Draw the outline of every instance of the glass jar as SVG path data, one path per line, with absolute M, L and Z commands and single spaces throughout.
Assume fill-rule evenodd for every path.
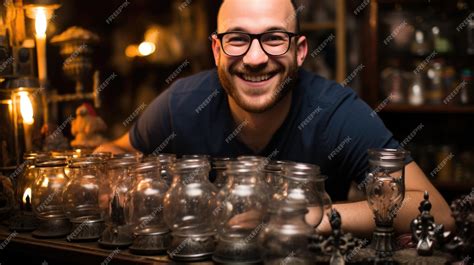
M 35 165 L 36 171 L 36 175 L 35 182 L 32 189 L 32 204 L 34 213 L 40 221 L 38 229 L 33 232 L 33 235 L 37 237 L 49 238 L 66 236 L 70 230 L 70 224 L 64 211 L 63 197 L 62 196 L 64 189 L 69 180 L 65 173 L 66 161 L 67 160 L 59 158 L 60 159 L 46 159 L 43 161 L 36 161 Z
M 316 182 L 317 189 L 321 197 L 323 208 L 323 219 L 325 219 L 329 224 L 329 218 L 328 214 L 330 214 L 332 207 L 332 200 L 329 195 L 325 189 L 325 183 L 328 177 L 324 175 L 320 175 L 320 176 Z
M 132 170 L 137 163 L 136 157 L 128 157 L 124 158 L 113 158 L 108 161 L 107 166 L 107 177 L 105 181 L 101 182 L 100 189 L 100 206 L 103 212 L 106 206 L 104 216 L 106 227 L 99 240 L 99 246 L 103 248 L 112 249 L 123 247 L 127 247 L 131 245 L 133 240 L 132 228 L 130 214 L 130 192 L 134 184 L 134 179 L 131 173 Z
M 122 185 L 123 191 L 124 194 L 120 195 L 121 200 L 123 200 L 127 197 L 126 192 L 132 188 L 132 179 L 131 172 L 136 164 L 137 164 L 136 159 L 132 157 L 126 158 L 112 158 L 107 161 L 106 167 L 107 173 L 106 177 L 102 178 L 100 182 L 99 201 L 99 205 L 105 220 L 107 222 L 110 216 L 110 210 L 111 203 L 114 197 L 117 185 Z
M 309 265 L 314 264 L 312 254 L 308 248 L 308 243 L 311 236 L 314 232 L 313 228 L 305 222 L 305 216 L 308 212 L 306 204 L 299 201 L 281 201 L 272 203 L 270 211 L 270 218 L 268 224 L 259 235 L 258 241 L 260 250 L 264 264 L 275 265 L 286 264 Z
M 203 159 L 178 159 L 172 167 L 171 171 L 173 175 L 173 182 L 166 194 L 164 200 L 164 215 L 165 221 L 172 232 L 173 240 L 167 254 L 174 260 L 190 261 L 203 260 L 208 258 L 214 250 L 215 246 L 215 219 L 212 213 L 216 207 L 216 198 L 217 190 L 213 184 L 209 181 L 208 177 L 210 169 L 210 165 L 208 161 Z
M 306 222 L 316 228 L 321 223 L 323 216 L 323 196 L 327 198 L 322 191 L 325 179 L 320 174 L 320 170 L 319 166 L 310 164 L 291 162 L 287 162 L 283 168 L 283 173 L 284 183 L 281 190 L 273 195 L 273 201 L 299 201 L 307 204 L 309 212 L 306 216 Z
M 225 184 L 227 179 L 225 175 L 226 165 L 228 162 L 233 160 L 232 158 L 228 157 L 218 157 L 212 159 L 213 171 L 215 176 L 214 178 L 212 177 L 210 178 L 213 183 L 219 191 Z
M 22 232 L 32 231 L 36 229 L 38 225 L 38 221 L 33 213 L 32 206 L 32 190 L 35 180 L 36 175 L 35 162 L 38 159 L 44 159 L 48 155 L 45 153 L 30 152 L 23 155 L 24 160 L 23 164 L 20 165 L 13 174 L 17 177 L 15 193 L 15 199 L 17 211 L 14 217 L 10 221 L 9 229 L 13 231 L 24 231 Z
M 173 179 L 170 169 L 173 164 L 176 160 L 176 155 L 174 154 L 169 154 L 163 153 L 158 155 L 159 161 L 161 168 L 161 178 L 167 183 L 168 187 L 170 187 Z
M 163 214 L 163 199 L 168 187 L 161 177 L 160 168 L 160 164 L 152 161 L 138 164 L 132 173 L 137 181 L 131 192 L 131 201 L 130 205 L 132 222 L 134 231 L 134 241 L 130 249 L 134 254 L 151 255 L 163 254 L 169 246 L 171 239 L 169 230 L 164 221 Z
M 272 191 L 272 194 L 276 193 L 281 190 L 283 186 L 284 180 L 282 176 L 283 169 L 285 162 L 283 161 L 270 161 L 264 168 L 265 180 L 268 184 Z
M 247 263 L 260 262 L 260 254 L 257 248 L 257 237 L 259 233 L 265 226 L 265 218 L 271 196 L 271 192 L 263 177 L 263 168 L 260 162 L 241 161 L 228 162 L 226 173 L 228 177 L 228 182 L 225 188 L 220 191 L 217 199 L 218 205 L 214 213 L 218 222 L 218 244 L 215 252 L 213 256 L 213 260 L 219 263 L 237 263 L 235 262 Z
M 70 241 L 76 241 L 97 240 L 102 232 L 104 227 L 104 221 L 102 217 L 102 212 L 99 206 L 99 195 L 100 179 L 106 177 L 102 175 L 103 171 L 101 171 L 102 162 L 99 158 L 85 157 L 70 159 L 68 167 L 68 173 L 69 181 L 63 193 L 64 209 L 72 225 L 72 233 L 66 238 Z
M 139 162 L 141 161 L 143 157 L 143 153 L 137 152 L 132 152 L 130 153 L 124 153 L 114 154 L 113 153 L 112 158 L 119 159 L 133 159 L 137 162 Z
M 160 165 L 161 179 L 165 181 L 168 187 L 170 187 L 172 182 L 172 177 L 170 172 L 170 168 L 172 164 L 176 161 L 176 154 L 161 153 L 157 155 L 152 155 L 148 156 L 143 159 L 143 162 L 150 162 L 152 161 L 157 163 Z

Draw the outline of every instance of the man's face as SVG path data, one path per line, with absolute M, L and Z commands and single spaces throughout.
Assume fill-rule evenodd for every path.
M 282 99 L 289 90 L 289 80 L 295 80 L 297 69 L 302 65 L 307 53 L 307 43 L 305 37 L 295 37 L 290 40 L 290 48 L 288 52 L 279 56 L 267 55 L 262 49 L 257 39 L 252 40 L 251 45 L 247 53 L 241 56 L 229 56 L 224 53 L 220 42 L 215 35 L 213 41 L 213 52 L 221 83 L 224 88 L 237 105 L 245 111 L 253 113 L 261 113 L 271 108 Z M 221 7 L 218 20 L 218 33 L 233 31 L 241 31 L 253 34 L 258 34 L 272 30 L 281 30 L 289 32 L 296 32 L 296 21 L 295 12 L 290 0 L 225 0 Z

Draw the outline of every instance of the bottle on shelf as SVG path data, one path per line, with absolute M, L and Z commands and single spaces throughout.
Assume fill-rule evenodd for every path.
M 460 98 L 462 104 L 473 104 L 474 102 L 474 88 L 472 83 L 473 79 L 473 73 L 471 69 L 466 68 L 462 70 L 461 78 L 462 82 L 465 82 L 464 86 L 462 86 Z

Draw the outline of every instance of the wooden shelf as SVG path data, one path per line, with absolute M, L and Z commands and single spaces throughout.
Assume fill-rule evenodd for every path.
M 302 23 L 301 26 L 301 30 L 304 31 L 309 31 L 326 30 L 332 30 L 336 28 L 336 23 L 330 22 L 322 22 L 320 23 Z
M 383 108 L 381 112 L 390 113 L 436 113 L 440 114 L 447 113 L 457 113 L 474 114 L 474 106 L 467 106 L 447 105 L 443 104 L 435 105 L 423 105 L 417 106 L 405 104 L 390 104 Z

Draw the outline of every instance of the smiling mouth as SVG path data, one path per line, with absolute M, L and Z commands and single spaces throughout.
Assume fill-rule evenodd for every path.
M 256 74 L 238 74 L 239 77 L 244 80 L 248 82 L 261 82 L 266 81 L 274 77 L 277 73 L 278 72 L 271 72 L 271 73 L 255 75 Z

